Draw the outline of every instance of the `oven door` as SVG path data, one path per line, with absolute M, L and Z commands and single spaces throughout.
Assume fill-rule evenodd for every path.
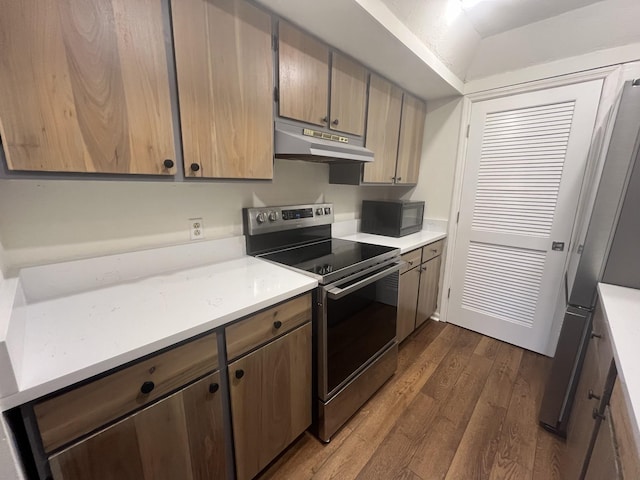
M 321 399 L 325 402 L 354 378 L 391 345 L 395 342 L 398 293 L 399 270 L 403 262 L 395 260 L 385 265 L 376 266 L 343 279 L 319 289 L 320 296 L 318 321 L 318 392 Z

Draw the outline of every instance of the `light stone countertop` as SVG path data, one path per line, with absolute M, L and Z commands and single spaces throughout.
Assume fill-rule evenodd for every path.
M 419 232 L 401 237 L 392 237 L 363 233 L 358 233 L 341 236 L 337 236 L 337 238 L 391 247 L 400 249 L 402 254 L 436 241 L 447 237 L 446 233 L 437 231 L 423 230 Z
M 159 275 L 84 292 L 15 307 L 12 314 L 25 322 L 24 341 L 20 369 L 15 373 L 19 391 L 0 399 L 0 408 L 5 410 L 35 399 L 162 349 L 313 289 L 318 285 L 315 279 L 252 257 L 242 257 L 234 260 Z

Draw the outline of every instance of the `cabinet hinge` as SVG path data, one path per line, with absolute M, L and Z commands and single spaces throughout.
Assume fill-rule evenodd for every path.
M 277 86 L 275 87 L 274 88 L 274 100 L 275 102 L 279 102 L 279 91 Z
M 460 213 L 458 210 L 456 220 L 456 224 L 458 224 L 460 215 Z
M 470 130 L 470 124 L 467 125 L 466 134 L 466 138 L 469 138 Z
M 448 291 L 447 298 L 450 298 L 451 289 L 449 287 Z
M 275 51 L 279 50 L 278 49 L 278 39 L 276 35 L 272 35 L 272 49 Z

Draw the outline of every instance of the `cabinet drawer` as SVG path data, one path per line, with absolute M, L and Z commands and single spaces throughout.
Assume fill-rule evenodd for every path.
M 217 338 L 215 333 L 202 337 L 69 391 L 36 404 L 34 410 L 44 449 L 47 453 L 128 413 L 218 368 Z M 143 385 L 151 391 L 143 393 Z
M 444 240 L 439 240 L 439 241 L 429 244 L 423 247 L 423 251 L 422 260 L 423 263 L 433 258 L 442 254 L 443 244 L 444 246 Z
M 311 293 L 302 296 L 271 308 L 230 326 L 225 329 L 226 336 L 227 358 L 231 360 L 287 332 L 311 319 Z
M 421 264 L 421 260 L 422 254 L 422 248 L 417 249 L 402 255 L 401 259 L 407 263 L 400 269 L 400 273 L 403 273 Z

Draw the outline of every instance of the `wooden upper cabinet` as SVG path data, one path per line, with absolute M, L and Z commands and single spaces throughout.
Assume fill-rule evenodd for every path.
M 271 19 L 268 14 L 244 0 L 172 0 L 173 27 L 185 170 L 187 176 L 218 178 L 270 179 L 273 175 L 273 69 Z
M 367 71 L 363 66 L 336 52 L 332 52 L 331 83 L 330 124 L 331 129 L 360 136 L 364 135 L 365 123 L 366 95 Z
M 329 72 L 329 50 L 327 46 L 286 22 L 281 20 L 279 24 L 279 115 L 285 117 L 321 126 L 326 126 L 328 118 Z
M 367 129 L 365 146 L 374 152 L 374 161 L 365 165 L 364 170 L 363 181 L 370 183 L 393 183 L 395 178 L 396 163 L 398 148 L 402 99 L 402 90 L 377 75 L 371 74 L 369 90 L 369 102 L 367 118 Z
M 128 174 L 175 174 L 175 151 L 161 0 L 137 0 L 133 2 L 118 0 L 23 0 L 18 2 L 2 1 L 0 20 L 0 132 L 9 169 L 27 171 L 119 173 Z
M 425 103 L 405 92 L 403 96 L 402 113 L 400 128 L 396 176 L 396 183 L 405 184 L 416 184 L 418 180 L 419 168 L 422 151 L 423 138 L 426 110 Z

